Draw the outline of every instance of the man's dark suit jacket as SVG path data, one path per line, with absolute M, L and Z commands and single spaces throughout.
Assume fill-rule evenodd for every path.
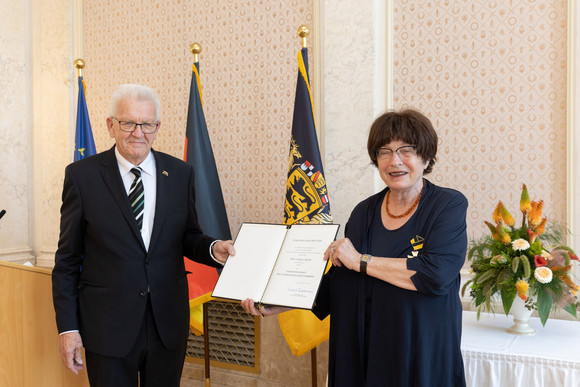
M 107 151 L 71 164 L 66 168 L 62 198 L 60 236 L 52 276 L 54 305 L 59 333 L 79 329 L 85 349 L 98 354 L 115 357 L 126 356 L 135 342 L 144 317 L 148 288 L 154 318 L 163 344 L 169 349 L 174 349 L 187 339 L 189 321 L 188 288 L 183 256 L 211 266 L 219 266 L 211 257 L 208 250 L 214 239 L 203 234 L 196 219 L 193 168 L 182 161 L 166 154 L 152 151 L 156 162 L 157 186 L 155 215 L 149 250 L 143 244 L 120 174 L 113 147 Z

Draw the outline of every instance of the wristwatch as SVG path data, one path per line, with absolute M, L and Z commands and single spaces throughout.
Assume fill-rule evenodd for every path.
M 360 262 L 360 273 L 367 275 L 367 265 L 371 258 L 371 255 L 367 254 L 363 254 L 361 257 Z

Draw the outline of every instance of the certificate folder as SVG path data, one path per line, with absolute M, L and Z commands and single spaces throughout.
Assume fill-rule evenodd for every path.
M 237 300 L 252 299 L 259 303 L 303 309 L 312 309 L 326 265 L 323 259 L 324 252 L 336 237 L 339 228 L 338 224 L 300 224 L 290 225 L 243 223 L 235 240 L 236 255 L 229 258 L 224 266 L 212 293 L 212 297 Z

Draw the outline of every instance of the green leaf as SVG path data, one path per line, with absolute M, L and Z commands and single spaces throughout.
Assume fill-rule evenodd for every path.
M 569 313 L 577 319 L 577 313 L 576 304 L 567 304 L 563 309 Z
M 476 306 L 478 306 L 482 304 L 485 300 L 485 295 L 484 297 L 483 293 L 480 288 L 476 294 L 475 300 Z
M 540 318 L 542 324 L 544 327 L 552 307 L 553 300 L 551 295 L 546 291 L 542 288 L 539 287 L 537 297 L 537 306 L 538 314 Z
M 502 289 L 500 294 L 501 294 L 502 303 L 504 310 L 505 314 L 508 315 L 514 300 L 517 294 L 517 291 L 513 290 Z
M 469 262 L 470 261 L 471 261 L 475 253 L 479 250 L 479 246 L 474 246 L 469 250 L 467 258 Z

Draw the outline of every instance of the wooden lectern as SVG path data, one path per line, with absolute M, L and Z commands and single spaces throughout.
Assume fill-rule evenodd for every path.
M 41 386 L 50 387 L 89 386 L 86 369 L 81 370 L 77 376 L 63 366 L 59 350 L 59 338 L 56 325 L 52 299 L 51 270 L 0 261 L 0 344 L 0 386 Z

